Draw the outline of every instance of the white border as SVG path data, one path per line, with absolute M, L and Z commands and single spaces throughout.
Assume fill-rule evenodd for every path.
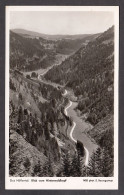
M 6 9 L 6 55 L 5 78 L 5 113 L 6 111 L 5 120 L 5 149 L 6 153 L 5 158 L 5 188 L 8 189 L 60 189 L 91 189 L 105 189 L 118 189 L 118 85 L 119 63 L 119 7 L 117 6 L 7 6 Z M 45 182 L 31 182 L 31 177 L 9 177 L 9 37 L 10 11 L 102 11 L 112 11 L 114 14 L 115 36 L 115 48 L 114 79 L 114 147 L 114 161 L 114 177 L 105 178 L 107 177 L 100 178 L 90 177 L 86 178 L 82 177 L 60 177 L 52 177 L 32 178 L 39 180 L 44 178 Z M 46 182 L 46 179 L 52 179 L 59 180 L 57 179 L 67 180 L 64 182 Z M 100 182 L 99 179 L 102 180 L 113 180 L 113 182 Z M 28 182 L 19 182 L 19 179 L 25 179 L 30 181 Z M 10 182 L 10 179 L 15 179 L 15 182 Z M 90 182 L 91 179 L 95 180 L 93 181 L 95 182 Z M 85 179 L 89 181 L 88 182 L 84 181 Z M 97 178 L 97 183 L 96 181 Z

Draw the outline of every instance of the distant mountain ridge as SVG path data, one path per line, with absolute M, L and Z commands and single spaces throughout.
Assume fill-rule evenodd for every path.
M 10 31 L 10 66 L 12 69 L 16 68 L 22 71 L 30 71 L 37 70 L 41 68 L 46 68 L 56 63 L 61 63 L 62 60 L 65 55 L 69 55 L 77 51 L 83 44 L 87 44 L 87 42 L 94 39 L 97 35 L 92 35 L 87 37 L 84 35 L 81 36 L 85 38 L 79 39 L 79 37 L 74 39 L 59 39 L 51 40 L 46 38 L 46 35 L 42 37 L 42 34 L 29 31 L 21 30 L 17 30 L 17 32 Z

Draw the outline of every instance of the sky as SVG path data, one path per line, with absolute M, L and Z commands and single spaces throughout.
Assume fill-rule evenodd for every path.
M 24 29 L 46 34 L 71 34 L 69 35 L 78 34 L 91 34 L 96 33 L 103 32 L 113 25 L 114 23 L 114 16 L 113 12 L 109 11 L 84 11 L 69 11 L 71 12 L 65 11 L 11 11 L 10 14 L 10 29 Z

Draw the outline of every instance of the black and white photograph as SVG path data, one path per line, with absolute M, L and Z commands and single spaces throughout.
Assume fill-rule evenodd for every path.
M 119 66 L 118 61 L 119 12 L 118 6 L 79 6 L 75 7 L 55 6 L 52 7 L 48 6 L 7 6 L 6 9 L 6 188 L 36 189 L 118 189 L 118 70 Z

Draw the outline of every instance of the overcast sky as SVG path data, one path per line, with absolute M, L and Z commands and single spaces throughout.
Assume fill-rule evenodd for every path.
M 15 29 L 19 28 L 29 30 L 46 34 L 80 34 L 95 33 L 102 32 L 106 30 L 114 24 L 114 16 L 113 12 L 108 12 L 88 11 L 72 12 L 62 11 L 64 12 L 58 11 L 36 11 L 11 11 L 10 16 L 10 29 Z

